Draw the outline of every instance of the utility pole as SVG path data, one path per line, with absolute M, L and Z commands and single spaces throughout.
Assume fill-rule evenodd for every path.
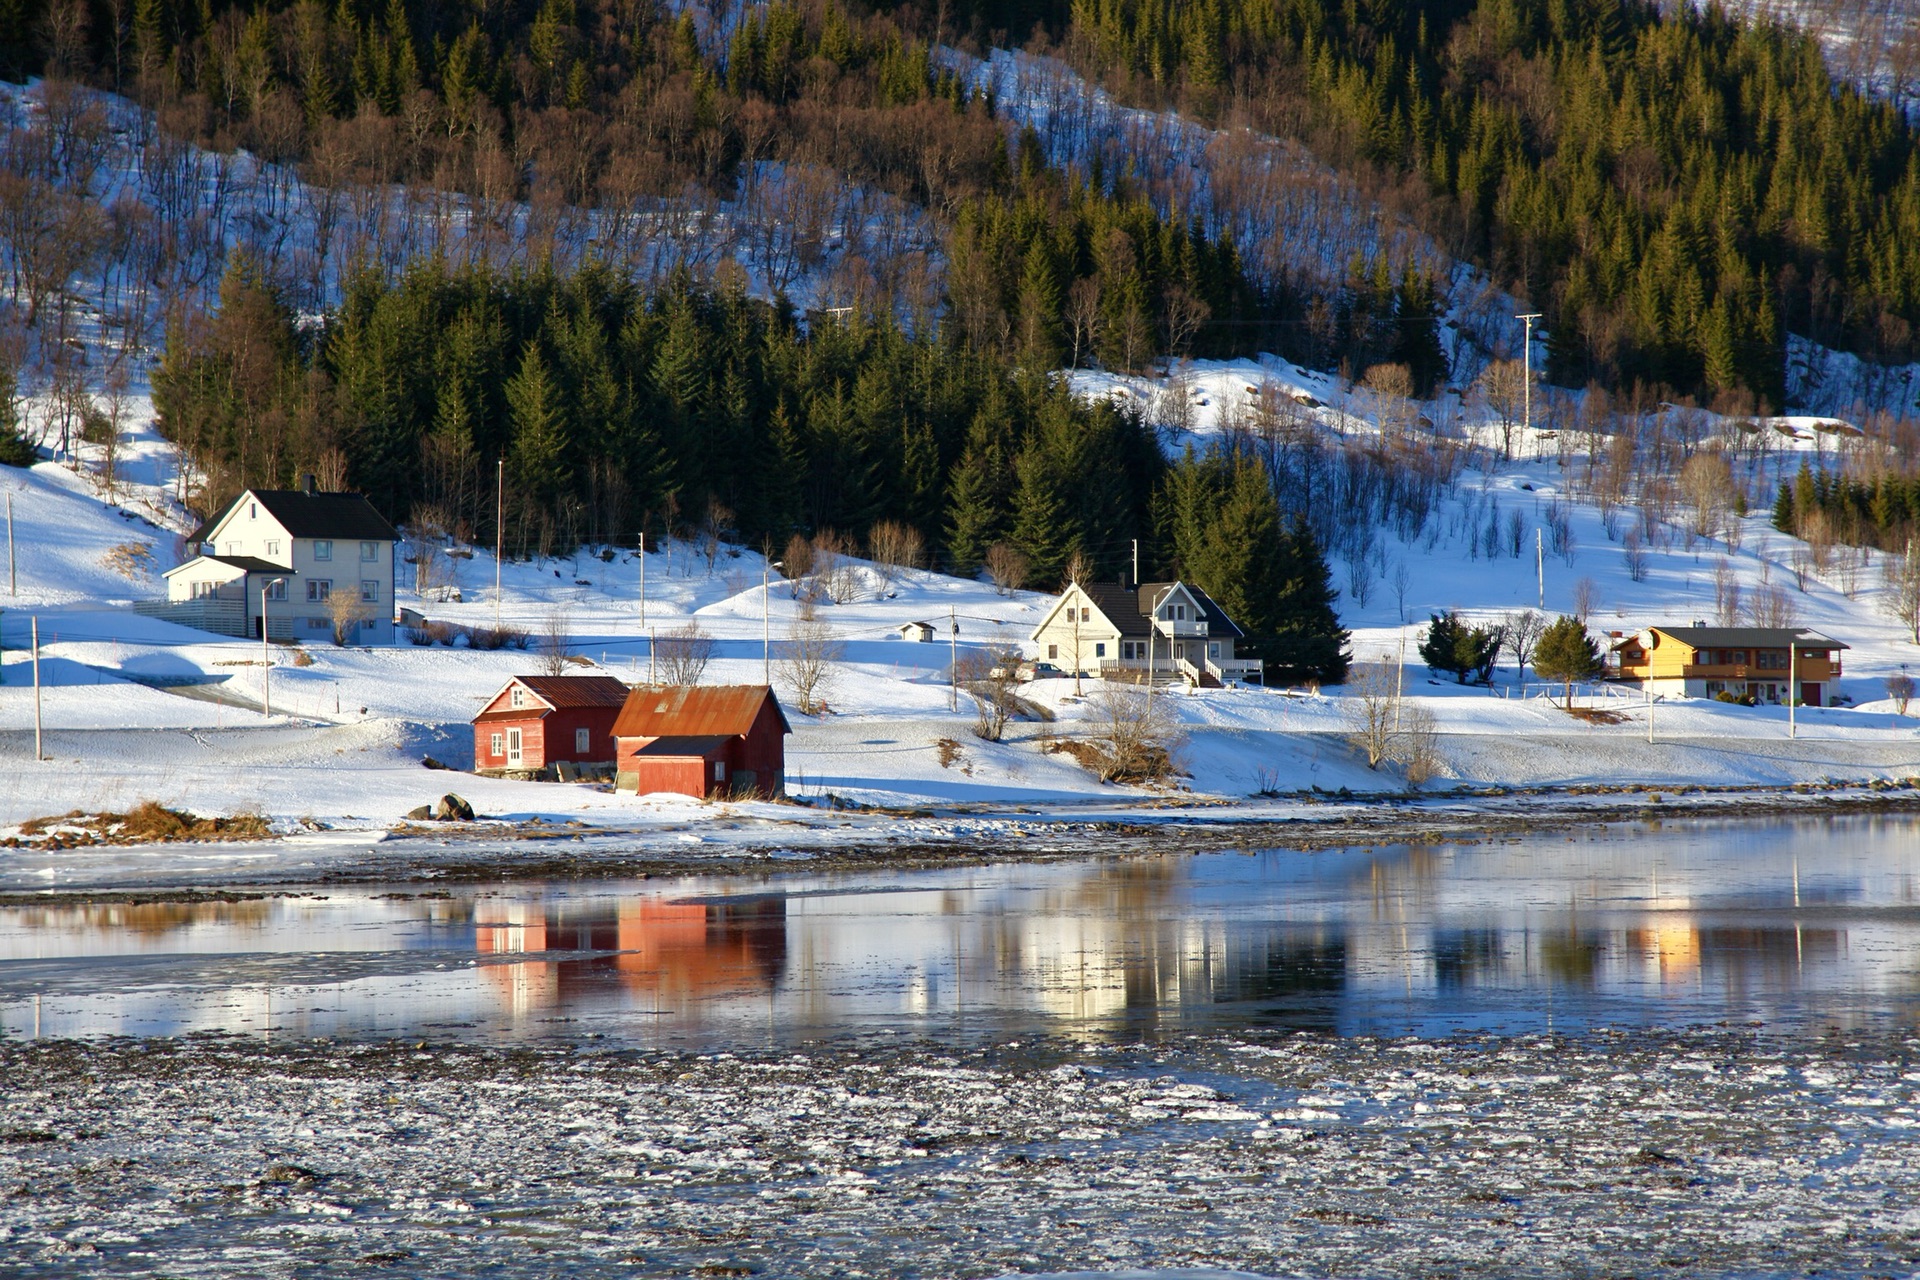
M 770 569 L 776 567 L 784 569 L 784 562 L 769 562 L 763 558 L 763 681 L 771 688 L 770 647 Z
M 503 518 L 504 500 L 504 458 L 497 459 L 496 530 L 496 586 L 494 602 L 494 628 L 497 633 L 501 626 L 501 607 L 503 542 L 504 530 Z
M 957 614 L 954 606 L 950 606 L 950 712 L 957 712 Z
M 1528 438 L 1531 442 L 1531 333 L 1533 321 L 1542 317 L 1541 313 L 1527 313 L 1516 316 L 1525 323 L 1525 342 L 1523 352 L 1523 424 L 1528 432 Z
M 1799 690 L 1797 678 L 1797 637 L 1790 636 L 1789 647 L 1790 662 L 1789 667 L 1789 695 L 1788 700 L 1789 722 L 1789 739 L 1797 737 L 1796 706 L 1798 700 Z
M 1132 584 L 1137 590 L 1139 583 L 1139 543 L 1137 538 L 1132 540 Z
M 641 530 L 638 535 L 639 545 L 639 626 L 645 628 L 646 580 L 646 568 L 645 531 Z
M 36 761 L 43 760 L 41 686 L 39 656 L 38 621 L 36 614 L 31 621 L 32 668 L 34 692 L 34 724 Z
M 1647 740 L 1650 745 L 1654 742 L 1654 710 L 1651 686 L 1651 667 L 1649 664 L 1648 678 L 1644 683 L 1646 699 L 1647 731 Z
M 1544 563 L 1542 531 L 1536 526 L 1536 567 L 1537 575 L 1538 607 L 1540 611 L 1544 612 Z

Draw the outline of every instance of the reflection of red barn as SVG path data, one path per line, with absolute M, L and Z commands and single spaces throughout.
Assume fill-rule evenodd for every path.
M 614 761 L 613 724 L 630 690 L 626 684 L 608 676 L 524 676 L 512 678 L 473 720 L 476 771 L 551 772 L 558 764 L 610 767 Z
M 638 687 L 629 694 L 612 730 L 616 745 L 616 788 L 640 793 L 673 792 L 699 797 L 733 794 L 782 794 L 784 790 L 784 736 L 792 731 L 772 690 L 765 686 Z

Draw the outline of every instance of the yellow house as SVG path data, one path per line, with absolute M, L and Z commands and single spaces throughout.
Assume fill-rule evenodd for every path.
M 1842 671 L 1840 651 L 1850 647 L 1813 630 L 1794 628 L 1712 627 L 1697 624 L 1685 627 L 1651 627 L 1617 642 L 1612 649 L 1619 662 L 1619 679 L 1637 682 L 1659 695 L 1710 698 L 1722 693 L 1752 697 L 1759 703 L 1782 704 L 1792 696 L 1808 707 L 1829 704 Z

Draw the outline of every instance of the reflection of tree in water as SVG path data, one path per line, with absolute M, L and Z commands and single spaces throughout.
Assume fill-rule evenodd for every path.
M 1497 975 L 1505 962 L 1505 951 L 1500 930 L 1491 928 L 1436 930 L 1433 936 L 1432 949 L 1436 983 L 1442 990 L 1455 990 L 1476 985 L 1480 980 Z
M 1566 932 L 1548 934 L 1541 938 L 1540 955 L 1542 968 L 1549 978 L 1569 986 L 1594 987 L 1600 959 L 1606 950 L 1606 943 L 1598 934 L 1577 932 L 1570 928 Z

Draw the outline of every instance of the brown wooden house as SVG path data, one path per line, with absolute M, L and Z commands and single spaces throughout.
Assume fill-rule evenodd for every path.
M 612 728 L 629 692 L 629 686 L 613 677 L 586 675 L 513 677 L 473 720 L 475 771 L 485 773 L 558 775 L 561 765 L 588 770 L 612 768 L 615 756 Z
M 765 685 L 729 686 L 643 687 L 632 690 L 613 727 L 616 750 L 615 788 L 643 794 L 670 792 L 697 797 L 758 794 L 777 796 L 784 793 L 784 736 L 792 731 L 772 690 Z

